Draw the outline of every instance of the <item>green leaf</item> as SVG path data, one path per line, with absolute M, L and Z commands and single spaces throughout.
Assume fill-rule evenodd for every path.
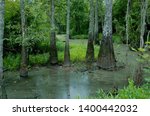
M 147 51 L 143 48 L 138 48 L 138 51 L 143 52 Z

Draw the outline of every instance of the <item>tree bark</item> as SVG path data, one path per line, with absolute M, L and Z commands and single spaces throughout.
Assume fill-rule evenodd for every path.
M 88 63 L 92 63 L 94 60 L 94 42 L 93 44 L 94 40 L 94 5 L 93 0 L 90 0 L 90 19 L 89 26 L 89 30 L 88 37 L 89 35 L 88 40 L 86 55 L 86 62 Z
M 3 43 L 4 29 L 4 0 L 0 0 L 0 84 L 1 84 L 3 76 Z
M 4 31 L 4 0 L 0 0 L 0 95 L 2 99 L 6 99 L 7 98 L 7 94 L 6 93 L 4 80 L 3 75 L 3 45 Z
M 128 64 L 128 55 L 129 41 L 129 22 L 130 14 L 130 10 L 131 0 L 128 0 L 127 4 L 126 17 L 126 44 L 127 48 L 126 53 L 126 64 Z
M 56 40 L 55 25 L 54 13 L 55 14 L 54 0 L 51 0 L 51 23 L 50 21 L 51 25 L 50 40 L 50 56 L 49 61 L 50 59 L 50 64 L 54 65 L 58 63 L 57 46 L 56 48 Z
M 21 58 L 21 62 L 20 73 L 20 77 L 28 77 L 28 53 L 27 48 L 25 42 L 26 30 L 25 25 L 26 27 L 25 20 L 25 1 L 24 0 L 20 0 L 20 4 L 21 16 L 21 22 L 22 36 L 22 43 Z
M 70 53 L 69 44 L 70 30 L 70 0 L 68 0 L 67 3 L 67 23 L 66 36 L 65 48 L 64 59 L 64 65 L 66 66 L 70 66 Z
M 129 16 L 130 8 L 131 0 L 128 0 L 127 5 L 126 18 L 126 43 L 128 46 L 129 40 Z
M 95 44 L 98 44 L 99 46 L 99 42 L 98 33 L 99 35 L 98 30 L 98 0 L 96 0 L 95 5 L 95 22 L 94 26 L 95 24 L 94 31 L 94 36 Z
M 140 33 L 140 48 L 143 48 L 144 46 L 144 39 L 143 36 L 144 38 L 145 27 L 146 21 L 145 23 L 146 18 L 146 14 L 148 5 L 148 1 L 146 0 L 141 0 L 141 23 L 140 28 L 141 26 L 140 30 L 141 28 Z
M 104 25 L 103 32 L 103 36 L 100 47 L 98 58 L 98 67 L 104 69 L 110 69 L 115 67 L 116 65 L 116 63 L 114 51 L 112 40 L 112 0 L 105 0 L 106 8 L 105 16 Z

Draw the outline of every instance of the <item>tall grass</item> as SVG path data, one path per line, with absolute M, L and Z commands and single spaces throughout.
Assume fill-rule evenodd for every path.
M 71 62 L 73 63 L 77 62 L 81 62 L 85 61 L 85 58 L 87 45 L 86 44 L 76 43 L 72 43 L 74 42 L 70 43 L 70 54 Z M 4 67 L 9 70 L 15 70 L 19 69 L 21 56 L 20 55 L 20 54 L 11 54 L 5 57 L 4 58 Z M 49 53 L 43 53 L 41 54 L 30 54 L 29 57 L 29 66 L 32 66 L 30 67 L 37 65 L 41 66 L 42 65 L 46 65 L 48 62 L 49 57 Z M 58 59 L 61 64 L 64 60 L 64 44 L 65 46 L 64 42 L 60 41 L 57 42 L 58 54 Z M 99 46 L 95 46 L 95 59 L 97 59 L 98 52 L 99 50 Z

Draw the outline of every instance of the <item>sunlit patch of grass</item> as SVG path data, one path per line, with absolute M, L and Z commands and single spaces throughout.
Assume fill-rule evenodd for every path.
M 85 61 L 86 50 L 86 46 L 85 45 L 71 44 L 70 54 L 71 58 L 71 61 L 74 62 L 81 61 Z
M 76 62 L 84 62 L 85 60 L 86 53 L 87 47 L 88 46 L 84 43 L 85 44 L 80 43 L 80 40 L 79 43 L 75 43 L 71 42 L 70 45 L 70 56 L 71 62 L 75 63 Z M 63 62 L 64 60 L 64 42 L 59 42 L 59 44 L 60 46 L 58 46 L 58 55 L 59 62 Z M 99 46 L 94 46 L 95 52 L 94 51 L 95 55 L 95 59 L 97 59 L 99 48 Z M 61 45 L 61 49 L 59 49 L 59 48 Z
M 33 66 L 34 65 L 46 65 L 46 64 L 48 61 L 49 57 L 49 53 L 44 53 L 44 54 L 30 55 L 29 56 L 29 65 Z

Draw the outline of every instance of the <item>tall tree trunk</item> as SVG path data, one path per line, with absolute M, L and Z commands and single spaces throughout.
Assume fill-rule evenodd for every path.
M 130 8 L 131 0 L 128 0 L 127 5 L 126 18 L 126 43 L 128 46 L 129 40 L 129 16 Z
M 7 98 L 7 94 L 6 93 L 4 80 L 3 75 L 3 45 L 4 31 L 4 0 L 0 0 L 0 94 L 1 98 L 6 99 Z
M 55 14 L 54 0 L 51 0 L 51 25 L 50 40 L 50 57 L 49 61 L 50 59 L 50 64 L 54 65 L 58 63 L 57 46 L 56 48 L 56 40 L 55 25 L 54 13 Z
M 88 37 L 89 35 L 88 40 L 86 55 L 86 62 L 88 63 L 92 63 L 94 60 L 94 42 L 93 44 L 94 40 L 94 4 L 93 0 L 90 0 L 90 19 L 89 26 L 89 30 Z
M 64 65 L 66 66 L 70 66 L 70 53 L 69 44 L 70 30 L 70 0 L 67 0 L 67 23 L 66 36 L 65 48 L 64 59 Z
M 98 31 L 98 0 L 96 0 L 95 5 L 95 22 L 94 26 L 95 24 L 94 29 L 94 36 L 95 44 L 99 44 Z
M 0 84 L 2 84 L 3 72 L 3 43 L 4 29 L 4 0 L 0 0 Z
M 107 69 L 114 68 L 116 65 L 114 51 L 112 40 L 112 0 L 105 0 L 106 7 L 105 18 L 104 22 L 103 35 L 102 41 L 100 47 L 98 58 L 98 67 L 105 69 Z
M 146 14 L 148 5 L 148 1 L 146 0 L 141 0 L 141 23 L 140 27 L 141 25 L 140 30 L 141 28 L 140 33 L 140 48 L 143 48 L 144 46 L 144 38 L 143 38 L 145 30 L 145 26 L 146 22 L 145 23 L 146 18 Z
M 131 0 L 128 0 L 127 4 L 126 17 L 126 44 L 127 48 L 126 53 L 126 64 L 128 60 L 128 55 L 129 41 L 129 24 L 130 10 Z
M 98 6 L 100 7 L 98 11 L 99 11 L 100 15 L 101 25 L 102 30 L 104 26 L 104 22 L 103 9 L 103 1 L 105 0 L 101 0 L 99 1 L 98 2 Z
M 20 0 L 20 4 L 21 16 L 21 22 L 22 36 L 22 43 L 21 58 L 21 62 L 20 73 L 20 77 L 28 77 L 28 53 L 25 41 L 26 32 L 26 28 L 25 25 L 26 27 L 25 20 L 25 1 L 24 0 Z

